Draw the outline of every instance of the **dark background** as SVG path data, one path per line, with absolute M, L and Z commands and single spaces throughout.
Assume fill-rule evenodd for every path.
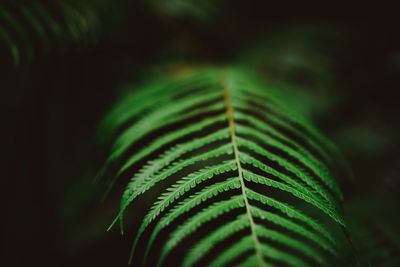
M 22 21 L 33 52 L 32 60 L 25 59 L 23 52 L 21 63 L 15 68 L 6 44 L 0 40 L 1 137 L 2 145 L 1 187 L 3 192 L 2 241 L 5 266 L 27 266 L 39 263 L 43 266 L 125 266 L 134 234 L 132 231 L 121 237 L 116 228 L 109 232 L 104 232 L 118 211 L 120 194 L 123 184 L 119 185 L 104 204 L 99 201 L 105 189 L 105 183 L 94 184 L 93 180 L 108 154 L 107 145 L 99 141 L 97 128 L 105 113 L 118 98 L 125 93 L 124 84 L 140 85 L 156 71 L 167 69 L 175 64 L 200 64 L 242 62 L 269 79 L 285 80 L 318 97 L 315 120 L 324 133 L 335 141 L 348 159 L 353 170 L 355 180 L 342 182 L 346 206 L 350 214 L 369 215 L 370 224 L 377 229 L 373 236 L 382 241 L 391 256 L 399 258 L 398 232 L 395 226 L 398 221 L 400 162 L 399 116 L 400 38 L 398 33 L 399 21 L 395 8 L 372 5 L 336 6 L 326 3 L 320 6 L 290 3 L 272 4 L 265 1 L 205 1 L 195 7 L 207 15 L 194 14 L 188 11 L 170 12 L 165 8 L 142 1 L 101 1 L 87 5 L 95 11 L 100 25 L 92 31 L 95 38 L 82 37 L 79 42 L 57 42 L 57 37 L 51 37 L 52 48 L 45 51 L 40 46 L 41 35 L 37 35 L 15 7 L 3 0 L 0 5 L 9 8 L 18 19 Z M 297 58 L 299 63 L 288 63 L 283 59 L 288 55 Z M 377 265 L 383 260 L 379 257 L 370 260 Z

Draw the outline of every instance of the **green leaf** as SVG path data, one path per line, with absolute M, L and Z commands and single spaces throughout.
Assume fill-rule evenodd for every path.
M 127 127 L 117 138 L 104 168 L 112 162 L 117 165 L 118 170 L 113 181 L 122 173 L 132 176 L 123 194 L 119 213 L 110 227 L 114 225 L 123 215 L 129 205 L 135 206 L 136 198 L 145 194 L 152 204 L 147 213 L 135 216 L 141 221 L 131 252 L 130 261 L 140 264 L 175 265 L 168 256 L 178 253 L 183 258 L 182 266 L 192 266 L 204 260 L 209 262 L 209 266 L 222 266 L 242 257 L 239 266 L 274 266 L 277 262 L 291 266 L 310 266 L 309 262 L 316 262 L 324 267 L 332 258 L 340 259 L 340 249 L 343 236 L 338 236 L 346 225 L 341 212 L 342 195 L 335 177 L 338 151 L 302 114 L 292 114 L 283 94 L 268 88 L 241 69 L 208 68 L 200 70 L 190 70 L 182 76 L 160 78 L 153 84 L 138 90 L 115 107 L 106 118 L 103 129 L 110 125 L 108 137 L 121 126 Z M 143 257 L 135 252 L 141 243 L 146 248 Z M 225 248 L 217 252 L 213 249 L 220 244 L 225 244 Z M 314 206 L 319 213 L 311 212 L 304 207 Z M 205 257 L 210 253 L 218 253 L 212 260 Z M 149 194 L 149 188 L 156 188 L 157 194 Z M 145 238 L 145 231 L 151 231 L 149 239 Z M 168 234 L 168 238 L 159 238 L 161 233 Z M 155 260 L 150 258 L 154 253 L 160 256 Z M 136 151 L 130 152 L 133 146 L 139 147 Z M 223 224 L 214 225 L 216 219 Z M 165 242 L 157 246 L 153 246 L 156 242 Z M 163 129 L 170 129 L 156 136 Z M 290 194 L 292 203 L 286 198 Z

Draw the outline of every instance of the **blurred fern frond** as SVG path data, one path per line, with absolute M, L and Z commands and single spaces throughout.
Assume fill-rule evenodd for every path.
M 70 43 L 83 43 L 95 40 L 100 23 L 99 18 L 94 8 L 87 3 L 89 2 L 57 0 L 55 1 L 6 1 L 0 4 L 0 40 L 8 46 L 15 66 L 17 66 L 25 61 L 29 62 L 33 60 L 36 54 L 48 52 L 56 48 L 63 48 Z
M 344 240 L 340 234 L 345 225 L 342 215 L 341 201 L 342 195 L 334 177 L 339 164 L 336 156 L 338 152 L 334 145 L 315 129 L 307 119 L 287 105 L 282 92 L 260 83 L 249 74 L 237 68 L 227 69 L 211 68 L 154 83 L 126 98 L 107 118 L 104 124 L 118 133 L 105 168 L 116 168 L 117 174 L 110 184 L 124 177 L 132 177 L 122 196 L 120 212 L 110 227 L 120 220 L 122 229 L 122 217 L 127 208 L 143 195 L 147 195 L 152 203 L 140 226 L 130 255 L 136 265 L 143 262 L 166 266 L 167 262 L 187 266 L 201 265 L 222 266 L 239 263 L 243 266 L 268 266 L 283 264 L 291 266 L 325 266 L 339 258 Z M 144 246 L 144 258 L 134 251 Z M 173 262 L 171 254 L 180 257 L 179 261 Z M 144 239 L 146 231 L 150 236 Z M 215 249 L 222 246 L 222 250 Z
M 189 18 L 199 22 L 206 23 L 213 19 L 216 15 L 221 4 L 222 0 L 216 1 L 205 1 L 197 2 L 189 0 L 173 0 L 168 2 L 164 1 L 155 0 L 153 1 L 149 1 L 149 4 L 161 15 L 169 17 L 178 19 L 182 19 Z

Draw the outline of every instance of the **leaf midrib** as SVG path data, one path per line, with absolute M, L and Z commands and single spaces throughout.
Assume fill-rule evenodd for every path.
M 242 174 L 242 170 L 240 161 L 239 156 L 239 152 L 236 140 L 236 136 L 234 128 L 233 112 L 231 100 L 231 96 L 229 90 L 228 80 L 227 75 L 227 70 L 224 69 L 219 72 L 219 77 L 226 107 L 226 113 L 228 120 L 229 128 L 231 136 L 231 139 L 234 151 L 235 159 L 237 166 L 238 173 L 241 186 L 242 194 L 244 201 L 247 215 L 249 222 L 252 238 L 254 243 L 255 251 L 259 267 L 265 266 L 261 245 L 259 241 L 256 233 L 256 229 L 253 217 L 251 213 L 250 205 L 248 201 L 244 179 Z

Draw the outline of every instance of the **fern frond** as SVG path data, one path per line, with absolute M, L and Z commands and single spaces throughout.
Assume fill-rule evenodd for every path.
M 235 103 L 235 108 L 242 109 L 248 113 L 253 114 L 257 114 L 259 117 L 264 118 L 270 121 L 271 125 L 273 125 L 281 130 L 281 134 L 288 133 L 296 137 L 303 142 L 302 143 L 307 145 L 318 154 L 319 157 L 330 164 L 330 166 L 334 166 L 334 160 L 330 154 L 313 138 L 302 131 L 293 126 L 290 122 L 277 116 L 276 113 L 271 112 L 265 104 L 259 105 L 253 105 L 260 100 L 252 100 L 251 105 L 250 105 L 239 98 Z
M 245 253 L 254 249 L 253 244 L 251 237 L 247 236 L 245 237 L 244 237 L 239 241 L 235 243 L 235 244 L 228 248 L 209 264 L 208 266 L 213 267 L 227 266 L 233 259 Z M 259 263 L 257 257 L 254 257 L 254 260 L 251 262 L 255 265 L 252 266 L 259 266 Z M 264 263 L 261 267 L 265 267 L 267 265 Z
M 241 262 L 239 262 L 237 266 L 240 267 L 257 266 L 257 258 L 255 256 L 251 255 L 250 256 Z M 275 265 L 268 263 L 264 264 L 264 267 L 275 267 Z
M 252 191 L 251 189 L 247 189 L 247 195 L 249 199 L 255 200 L 267 205 L 275 208 L 279 210 L 286 215 L 291 218 L 297 219 L 303 222 L 326 237 L 330 241 L 334 244 L 335 242 L 332 236 L 324 227 L 319 224 L 314 220 L 303 214 L 294 208 L 286 204 L 268 197 L 256 192 Z
M 310 266 L 307 263 L 298 257 L 288 253 L 284 252 L 281 250 L 277 249 L 272 246 L 266 244 L 262 244 L 262 250 L 264 254 L 265 257 L 268 258 L 281 262 L 290 266 Z
M 242 122 L 242 121 L 249 125 L 251 129 L 264 133 L 279 141 L 292 149 L 306 158 L 318 165 L 321 171 L 330 172 L 327 170 L 332 163 L 330 158 L 324 153 L 318 153 L 318 150 L 317 146 L 313 146 L 314 143 L 311 142 L 309 143 L 311 150 L 304 148 L 299 142 L 292 138 L 286 133 L 280 131 L 276 129 L 271 125 L 250 113 L 246 113 L 246 111 L 239 110 L 235 115 L 235 120 Z M 262 113 L 266 118 L 269 116 L 268 113 Z M 312 150 L 313 151 L 317 151 L 317 152 L 313 154 Z M 328 161 L 328 164 L 324 163 Z M 262 112 L 258 110 L 257 112 Z M 320 156 L 320 158 L 317 157 Z
M 330 190 L 334 191 L 336 197 L 341 197 L 341 193 L 339 188 L 337 184 L 330 175 L 328 171 L 325 166 L 320 164 L 316 162 L 311 158 L 303 155 L 290 147 L 278 141 L 274 140 L 268 136 L 257 130 L 250 127 L 244 126 L 237 124 L 236 127 L 236 131 L 241 134 L 254 137 L 265 145 L 270 146 L 279 150 L 291 157 L 297 160 L 310 170 L 313 170 L 316 174 L 326 186 L 328 186 Z M 295 168 L 300 168 L 299 166 Z
M 226 180 L 226 181 L 209 186 L 194 194 L 184 200 L 175 206 L 164 216 L 160 219 L 154 229 L 150 238 L 146 250 L 145 255 L 146 257 L 154 241 L 161 230 L 167 226 L 172 222 L 178 217 L 189 211 L 203 202 L 211 198 L 216 196 L 220 193 L 235 189 L 239 189 L 240 185 L 239 181 L 235 178 L 230 178 Z M 133 249 L 134 248 L 140 236 L 138 234 L 134 243 Z
M 283 166 L 285 170 L 291 173 L 292 177 L 296 177 L 300 180 L 304 182 L 305 185 L 311 187 L 313 191 L 319 194 L 321 198 L 324 198 L 331 206 L 335 205 L 335 201 L 331 194 L 330 194 L 310 176 L 307 172 L 303 170 L 298 166 L 291 162 L 276 154 L 271 153 L 253 142 L 237 137 L 238 146 L 241 148 L 247 148 L 254 152 L 258 155 L 260 155 L 272 161 L 277 162 L 281 166 Z
M 180 137 L 187 135 L 187 134 L 195 132 L 199 130 L 199 127 L 204 128 L 208 126 L 213 123 L 218 122 L 218 118 L 217 120 L 208 120 L 203 123 L 193 125 L 179 131 L 173 132 L 169 134 L 164 135 L 156 140 L 144 149 L 140 151 L 132 157 L 128 159 L 128 161 L 123 165 L 119 171 L 119 174 L 125 170 L 130 166 L 135 163 L 142 158 L 155 151 L 164 145 L 165 145 L 174 141 Z M 219 103 L 218 103 L 210 107 L 204 108 L 201 111 L 203 112 L 216 111 L 220 110 L 223 106 Z M 185 117 L 189 118 L 197 113 L 192 113 L 188 114 L 187 113 Z
M 196 97 L 187 103 L 184 100 L 171 103 L 164 105 L 162 109 L 157 109 L 147 115 L 124 131 L 116 141 L 114 145 L 113 152 L 108 160 L 111 161 L 121 156 L 124 151 L 132 144 L 150 132 L 163 127 L 163 126 L 184 120 L 194 116 L 198 110 L 188 114 L 182 112 L 187 108 L 213 98 L 219 94 L 211 93 L 213 94 L 203 96 L 199 99 Z M 215 122 L 215 119 L 205 120 L 202 125 L 190 125 L 186 128 L 181 130 L 192 131 L 197 131 L 211 123 Z
M 20 60 L 20 53 L 17 46 L 16 47 L 15 42 L 13 39 L 5 29 L 0 24 L 0 39 L 4 40 L 9 48 L 10 48 L 11 53 L 14 63 L 15 67 L 16 66 L 19 64 Z M 0 14 L 2 11 L 3 10 L 0 10 Z
M 252 246 L 252 241 L 250 237 L 245 237 L 233 246 L 224 252 L 208 266 L 229 266 L 229 263 L 232 262 L 232 258 L 234 258 L 240 255 L 244 254 L 244 252 L 251 250 Z M 309 265 L 297 257 L 287 253 L 281 251 L 277 249 L 272 246 L 266 244 L 262 244 L 262 251 L 265 258 L 270 259 L 276 261 L 281 264 L 284 264 L 290 266 L 309 266 Z M 245 266 L 258 266 L 259 264 L 255 258 L 252 262 L 253 265 L 242 265 Z M 263 263 L 262 266 L 270 266 L 269 264 Z
M 191 266 L 203 256 L 209 252 L 215 245 L 233 234 L 240 231 L 249 226 L 249 221 L 245 215 L 240 215 L 237 219 L 226 224 L 221 227 L 208 236 L 203 239 L 192 248 L 188 253 L 183 263 L 183 266 Z
M 299 224 L 295 223 L 294 222 L 283 217 L 261 209 L 256 207 L 252 206 L 251 211 L 254 217 L 264 220 L 283 227 L 300 235 L 312 241 L 317 245 L 332 253 L 333 255 L 337 253 L 333 246 L 325 240 L 318 235 L 315 234 Z
M 278 178 L 289 185 L 311 198 L 325 207 L 331 210 L 331 207 L 315 192 L 299 181 L 287 175 L 281 173 L 277 171 L 265 164 L 251 156 L 245 153 L 240 153 L 240 160 L 246 164 L 253 166 L 265 173 L 267 177 L 269 176 Z
M 216 175 L 229 171 L 236 170 L 236 166 L 233 161 L 229 161 L 221 165 L 217 165 L 212 167 L 208 167 L 181 179 L 175 184 L 170 188 L 167 189 L 168 192 L 165 193 L 160 196 L 158 201 L 152 206 L 149 212 L 145 217 L 139 229 L 134 245 L 135 245 L 143 232 L 148 225 L 165 209 L 181 196 L 188 191 L 194 188 L 199 184 L 208 179 L 212 179 Z M 215 197 L 220 191 L 218 190 L 214 191 Z M 151 242 L 148 243 L 151 245 Z
M 191 218 L 184 224 L 179 226 L 177 230 L 172 233 L 171 234 L 169 239 L 163 247 L 161 253 L 160 257 L 157 264 L 158 266 L 162 264 L 164 260 L 167 255 L 182 239 L 186 237 L 191 233 L 195 231 L 203 224 L 217 217 L 234 209 L 241 208 L 245 207 L 245 202 L 242 197 L 243 196 L 238 195 L 233 197 L 229 200 L 221 201 L 212 205 L 207 208 L 202 210 L 202 212 Z
M 185 78 L 187 79 L 175 79 L 172 80 L 161 77 L 137 91 L 133 95 L 124 96 L 110 112 L 106 115 L 100 128 L 99 134 L 103 141 L 111 138 L 112 133 L 118 129 L 122 125 L 130 119 L 141 116 L 150 112 L 155 105 L 162 106 L 179 98 L 180 96 L 190 94 L 193 90 L 193 88 L 211 88 L 215 87 L 215 73 L 208 71 L 199 71 L 198 76 Z
M 114 224 L 123 213 L 128 205 L 139 195 L 144 193 L 148 190 L 158 182 L 163 180 L 180 171 L 185 167 L 192 165 L 200 161 L 206 160 L 210 158 L 225 154 L 231 154 L 232 152 L 229 146 L 221 146 L 220 148 L 195 156 L 186 161 L 182 161 L 174 164 L 170 167 L 164 172 L 155 175 L 154 177 L 140 176 L 135 180 L 133 179 L 128 185 L 123 195 L 121 203 L 121 209 L 119 214 L 110 227 Z M 218 174 L 218 169 L 213 170 Z M 208 175 L 212 175 L 212 173 Z
M 181 156 L 193 150 L 216 141 L 225 139 L 229 136 L 229 132 L 225 129 L 222 129 L 218 131 L 209 135 L 199 138 L 194 139 L 186 143 L 180 144 L 174 147 L 166 152 L 156 160 L 152 161 L 152 164 L 142 170 L 143 174 L 143 177 L 148 177 L 158 171 L 172 162 Z M 129 166 L 126 162 L 119 171 L 119 173 L 123 172 Z M 131 158 L 127 161 L 132 162 L 136 162 Z M 134 179 L 141 179 L 139 177 Z
M 346 225 L 341 212 L 341 193 L 335 178 L 337 163 L 335 148 L 302 115 L 290 113 L 290 106 L 285 106 L 285 95 L 265 87 L 249 75 L 239 69 L 224 70 L 211 68 L 167 79 L 162 79 L 129 97 L 105 118 L 111 129 L 115 131 L 120 127 L 125 127 L 113 145 L 111 154 L 106 163 L 105 168 L 116 164 L 116 174 L 112 183 L 122 174 L 132 177 L 122 196 L 120 211 L 110 227 L 120 220 L 129 205 L 135 206 L 136 199 L 156 186 L 159 192 L 153 198 L 150 208 L 141 221 L 129 258 L 135 263 L 165 265 L 172 254 L 179 252 L 183 266 L 192 266 L 208 260 L 210 266 L 221 266 L 235 262 L 239 266 L 272 266 L 279 264 L 294 266 L 310 266 L 310 262 L 326 266 L 329 259 L 339 257 L 342 239 L 336 236 Z M 160 247 L 158 260 L 148 258 L 156 248 L 155 243 L 168 233 L 168 237 Z M 142 242 L 146 242 L 143 258 L 134 253 Z M 214 248 L 223 244 L 227 247 L 217 253 Z M 224 224 L 212 225 L 213 221 L 219 219 Z M 151 231 L 148 241 L 144 238 L 147 231 Z M 216 256 L 211 260 L 204 256 L 212 254 Z M 189 239 L 196 233 L 197 239 Z
M 309 259 L 312 259 L 322 266 L 327 266 L 327 263 L 319 252 L 310 246 L 302 242 L 282 234 L 278 232 L 269 230 L 267 229 L 263 226 L 257 226 L 257 232 L 260 236 L 261 237 L 272 240 L 287 246 L 288 247 L 294 250 L 296 250 L 302 253 L 304 253 L 304 255 L 308 256 Z
M 16 67 L 23 61 L 29 62 L 34 58 L 34 54 L 42 52 L 47 52 L 54 48 L 64 48 L 66 42 L 75 42 L 80 43 L 95 39 L 97 30 L 99 26 L 99 19 L 97 13 L 87 5 L 89 4 L 76 1 L 55 0 L 57 1 L 30 1 L 26 2 L 18 1 L 4 1 L 0 6 L 0 39 L 4 40 L 10 48 L 14 63 Z
M 304 201 L 309 203 L 320 209 L 336 221 L 343 225 L 344 223 L 342 217 L 337 217 L 336 213 L 322 204 L 309 197 L 296 189 L 286 184 L 269 179 L 263 176 L 258 175 L 246 170 L 243 170 L 243 174 L 244 178 L 250 182 L 257 183 L 276 188 L 289 193 L 300 199 L 304 200 Z M 333 237 L 320 226 L 317 224 L 313 226 L 316 229 L 320 229 L 319 231 L 325 235 L 329 239 L 334 243 Z

